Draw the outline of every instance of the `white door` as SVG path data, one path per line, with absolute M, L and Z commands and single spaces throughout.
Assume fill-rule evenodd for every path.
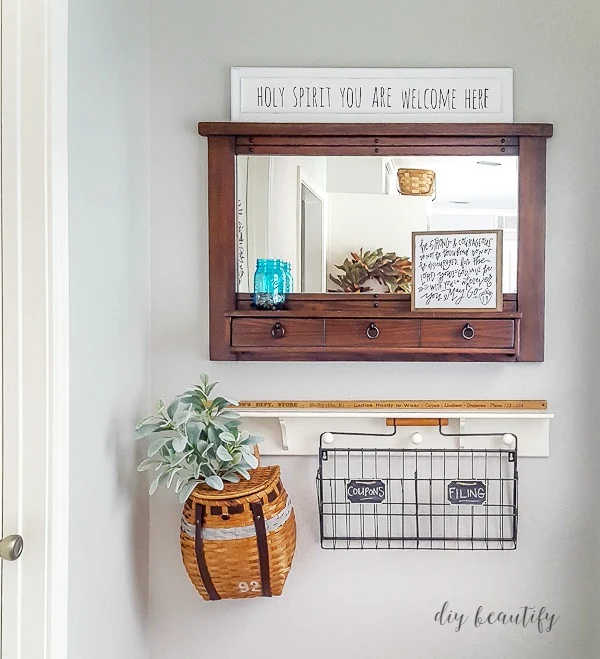
M 25 547 L 18 561 L 1 563 L 1 659 L 66 659 L 68 516 L 68 285 L 66 266 L 68 259 L 66 192 L 67 178 L 66 158 L 67 0 L 1 0 L 1 173 L 2 283 L 2 535 L 21 534 Z M 10 541 L 3 547 L 10 557 Z
M 297 190 L 298 208 L 297 212 L 298 252 L 297 262 L 295 292 L 310 293 L 327 293 L 327 277 L 326 266 L 328 249 L 327 200 L 327 195 L 307 174 L 302 168 L 297 167 Z

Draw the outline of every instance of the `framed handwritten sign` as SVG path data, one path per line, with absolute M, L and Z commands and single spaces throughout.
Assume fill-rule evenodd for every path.
M 503 307 L 502 282 L 502 230 L 477 230 L 457 232 L 413 232 L 413 286 L 411 298 L 411 310 L 445 309 L 450 310 L 459 309 L 473 311 L 501 311 Z

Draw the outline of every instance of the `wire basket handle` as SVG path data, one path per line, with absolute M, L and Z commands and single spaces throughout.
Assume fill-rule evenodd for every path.
M 442 423 L 440 422 L 438 426 L 438 432 L 443 437 L 449 437 L 462 439 L 468 437 L 494 437 L 501 438 L 504 444 L 508 446 L 514 445 L 514 451 L 517 452 L 517 447 L 518 439 L 516 433 L 481 433 L 483 432 L 473 433 L 462 432 L 456 433 L 450 433 L 442 431 Z M 464 444 L 461 440 L 460 444 L 460 448 L 464 448 Z

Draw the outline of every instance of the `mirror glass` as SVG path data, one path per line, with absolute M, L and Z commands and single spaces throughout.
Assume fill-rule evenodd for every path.
M 253 280 L 257 259 L 279 259 L 290 263 L 294 293 L 337 293 L 358 288 L 371 292 L 409 292 L 410 284 L 403 284 L 402 272 L 410 272 L 412 231 L 460 231 L 482 229 L 503 229 L 503 293 L 515 293 L 517 283 L 518 156 L 392 156 L 378 157 L 356 156 L 237 156 L 237 246 L 238 292 L 253 292 Z M 393 263 L 399 277 L 371 279 L 357 286 L 352 273 L 336 267 L 365 256 L 366 252 L 376 271 L 379 264 Z M 404 186 L 399 185 L 399 170 L 404 173 Z M 420 175 L 414 170 L 427 170 Z

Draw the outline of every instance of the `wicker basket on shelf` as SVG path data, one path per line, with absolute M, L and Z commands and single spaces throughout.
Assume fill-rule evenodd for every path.
M 431 170 L 407 168 L 402 168 L 397 171 L 399 190 L 402 195 L 423 196 L 435 196 L 435 172 Z
M 184 506 L 180 536 L 183 561 L 191 581 L 204 600 L 245 598 L 280 595 L 292 564 L 296 541 L 296 528 L 294 512 L 289 497 L 281 482 L 279 466 L 257 468 L 251 472 L 251 479 L 236 484 L 226 483 L 224 491 L 217 491 L 204 485 L 198 485 Z

